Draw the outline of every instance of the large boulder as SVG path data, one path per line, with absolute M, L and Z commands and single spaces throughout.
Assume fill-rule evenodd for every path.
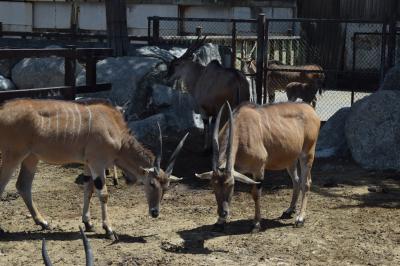
M 15 90 L 16 88 L 14 84 L 11 80 L 6 78 L 1 75 L 0 76 L 0 91 L 9 90 Z
M 387 74 L 386 74 L 383 82 L 380 88 L 380 90 L 400 90 L 400 65 L 397 65 L 389 70 Z
M 352 107 L 349 115 L 346 121 L 345 128 L 345 134 L 348 145 L 352 155 L 353 159 L 363 167 L 367 169 L 376 170 L 400 170 L 400 158 L 399 154 L 400 146 L 400 134 L 398 129 L 400 128 L 400 105 L 398 104 L 400 100 L 400 91 L 381 90 L 356 102 Z
M 3 59 L 1 60 L 0 61 L 0 76 L 7 77 L 5 78 L 10 78 L 11 76 L 11 71 L 14 65 L 18 63 L 18 59 Z
M 149 117 L 145 119 L 141 120 L 131 121 L 128 122 L 128 126 L 132 131 L 137 139 L 142 143 L 146 144 L 148 146 L 155 148 L 158 144 L 159 133 L 158 126 L 159 125 L 162 132 L 164 132 L 167 126 L 166 116 L 162 113 L 161 113 Z
M 18 89 L 24 89 L 39 88 L 48 87 L 63 86 L 64 84 L 65 73 L 64 62 L 64 58 L 54 57 L 49 57 L 47 58 L 26 58 L 22 60 L 15 65 L 12 70 L 12 79 L 16 85 Z M 76 66 L 76 74 L 82 71 L 82 67 L 78 62 Z
M 316 158 L 328 158 L 332 157 L 341 158 L 347 157 L 349 155 L 349 151 L 346 140 L 345 135 L 345 122 L 350 112 L 350 107 L 345 107 L 336 112 L 333 116 L 331 116 L 321 129 L 319 135 L 316 148 Z
M 117 105 L 124 105 L 127 101 L 131 101 L 132 104 L 140 103 L 144 101 L 141 97 L 141 93 L 137 94 L 138 85 L 150 70 L 154 69 L 159 64 L 163 62 L 159 59 L 148 57 L 111 57 L 97 62 L 97 83 L 112 83 L 112 91 L 93 93 L 89 96 L 94 97 L 107 98 Z M 77 84 L 82 85 L 86 84 L 85 71 L 82 71 L 77 78 Z
M 152 57 L 160 59 L 165 62 L 168 62 L 174 59 L 174 57 L 171 53 L 171 52 L 160 48 L 157 46 L 144 46 L 135 50 L 134 54 L 132 55 L 136 56 L 147 57 Z

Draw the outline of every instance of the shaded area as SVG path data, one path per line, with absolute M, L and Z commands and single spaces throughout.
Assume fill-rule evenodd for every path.
M 174 246 L 168 247 L 162 246 L 163 249 L 169 252 L 179 253 L 194 254 L 209 254 L 215 252 L 227 252 L 227 251 L 216 249 L 218 250 L 211 250 L 205 247 L 204 246 L 204 242 L 211 239 L 223 236 L 243 235 L 252 233 L 252 228 L 253 220 L 249 219 L 242 220 L 238 220 L 227 223 L 222 233 L 215 229 L 214 225 L 203 225 L 192 229 L 179 231 L 177 232 L 183 241 L 183 245 L 178 246 Z M 281 227 L 291 226 L 293 224 L 283 223 L 278 220 L 262 219 L 260 232 L 270 229 Z

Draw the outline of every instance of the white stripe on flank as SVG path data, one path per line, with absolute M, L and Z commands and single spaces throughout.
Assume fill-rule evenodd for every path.
M 69 108 L 67 108 L 69 112 L 70 111 L 72 115 L 72 130 L 71 128 L 72 134 L 72 141 L 74 140 L 75 136 L 75 119 L 76 121 L 75 115 L 73 110 Z
M 84 107 L 87 109 L 89 115 L 88 128 L 88 135 L 90 134 L 92 121 L 92 114 L 90 108 L 87 106 Z
M 56 114 L 56 139 L 58 139 L 59 127 L 59 109 L 57 109 Z
M 69 114 L 67 109 L 65 108 L 67 107 L 63 107 L 63 111 L 64 111 L 66 115 L 65 122 L 64 137 L 64 142 L 65 142 L 67 137 L 67 133 L 69 118 Z
M 82 119 L 80 111 L 77 105 L 75 103 L 75 108 L 78 114 L 79 119 L 79 123 L 77 136 L 79 137 L 82 125 Z

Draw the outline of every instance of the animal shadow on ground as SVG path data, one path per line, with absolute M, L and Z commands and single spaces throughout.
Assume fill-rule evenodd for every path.
M 9 232 L 4 232 L 0 230 L 0 242 L 20 241 L 33 240 L 42 240 L 44 237 L 46 240 L 63 241 L 68 241 L 81 239 L 81 236 L 79 232 L 69 232 L 35 231 Z M 124 234 L 118 234 L 118 238 L 119 238 L 118 242 L 129 243 L 147 243 L 145 238 L 149 236 L 132 236 Z M 98 233 L 90 234 L 90 233 L 86 235 L 90 239 L 106 239 L 104 234 L 96 234 Z
M 177 232 L 183 241 L 183 245 L 178 247 L 170 248 L 162 248 L 167 251 L 176 253 L 199 254 L 209 254 L 213 252 L 227 252 L 223 250 L 211 250 L 205 247 L 204 246 L 204 242 L 207 240 L 223 236 L 235 235 L 252 234 L 252 220 L 248 219 L 243 219 L 227 223 L 223 232 L 216 231 L 214 225 L 203 225 L 192 229 L 179 231 Z M 261 228 L 260 233 L 268 229 L 283 227 L 287 226 L 291 226 L 291 224 L 283 223 L 278 220 L 262 219 L 261 224 Z

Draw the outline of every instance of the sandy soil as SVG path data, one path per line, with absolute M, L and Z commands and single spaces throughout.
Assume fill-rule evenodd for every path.
M 184 182 L 171 188 L 163 200 L 160 218 L 156 219 L 149 218 L 143 190 L 140 185 L 129 187 L 122 183 L 115 187 L 109 182 L 110 195 L 109 212 L 112 224 L 121 239 L 117 244 L 105 239 L 101 227 L 99 202 L 95 197 L 92 201 L 92 216 L 97 232 L 88 234 L 95 255 L 95 265 L 308 265 L 400 265 L 400 175 L 395 173 L 381 173 L 367 172 L 348 162 L 317 161 L 313 170 L 313 185 L 308 207 L 308 215 L 304 228 L 293 228 L 293 220 L 282 220 L 278 219 L 284 209 L 288 207 L 291 195 L 291 181 L 285 172 L 269 173 L 265 181 L 262 202 L 262 231 L 254 234 L 250 233 L 254 209 L 248 186 L 237 187 L 231 208 L 232 212 L 231 220 L 224 234 L 212 231 L 212 225 L 216 220 L 216 206 L 214 197 L 207 183 L 193 179 L 193 171 L 209 170 L 209 160 L 186 150 L 178 160 L 176 174 L 185 177 Z M 84 252 L 78 229 L 80 225 L 83 187 L 74 183 L 75 177 L 83 171 L 78 167 L 64 167 L 41 164 L 34 185 L 34 198 L 43 214 L 53 227 L 53 231 L 40 231 L 30 217 L 27 209 L 15 190 L 15 178 L 9 183 L 0 203 L 0 228 L 5 231 L 0 234 L 0 265 L 42 265 L 41 250 L 41 239 L 46 237 L 49 255 L 55 265 L 84 265 Z M 368 187 L 373 186 L 383 188 L 383 192 L 369 192 Z

